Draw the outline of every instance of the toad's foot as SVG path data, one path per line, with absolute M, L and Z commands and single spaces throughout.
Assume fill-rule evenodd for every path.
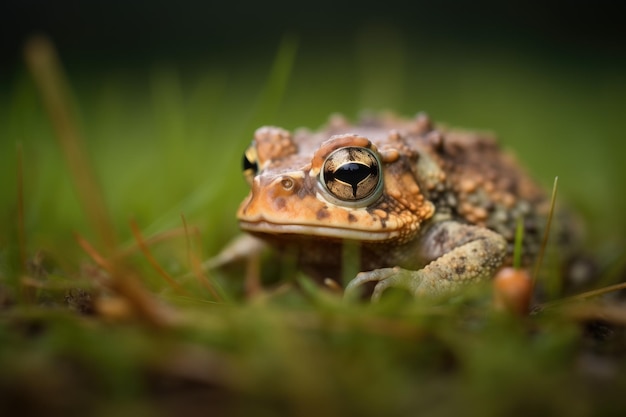
M 376 284 L 371 297 L 373 301 L 378 301 L 385 290 L 391 287 L 404 289 L 408 291 L 412 294 L 420 293 L 420 287 L 424 285 L 427 280 L 423 277 L 421 271 L 411 271 L 397 267 L 392 268 L 384 268 L 366 272 L 359 273 L 347 286 L 345 290 L 346 294 L 351 294 L 355 292 L 357 288 L 367 283 L 375 282 Z
M 488 229 L 459 223 L 452 221 L 444 221 L 433 226 L 424 236 L 424 243 L 421 247 L 423 259 L 432 260 L 424 268 L 412 271 L 397 267 L 379 269 L 358 274 L 356 278 L 349 283 L 346 289 L 348 296 L 363 284 L 373 282 L 377 283 L 371 299 L 378 300 L 387 288 L 394 287 L 405 289 L 415 296 L 425 296 L 449 293 L 464 284 L 492 277 L 504 260 L 506 252 L 506 240 L 500 235 Z
M 372 301 L 379 301 L 384 291 L 390 288 L 395 288 L 407 290 L 411 294 L 416 297 L 425 296 L 433 296 L 447 293 L 455 289 L 459 285 L 455 281 L 441 280 L 440 277 L 422 270 L 412 271 L 397 267 L 392 268 L 384 268 L 366 272 L 359 273 L 348 285 L 345 290 L 346 294 L 351 294 L 364 284 L 374 282 L 376 283 L 371 297 Z

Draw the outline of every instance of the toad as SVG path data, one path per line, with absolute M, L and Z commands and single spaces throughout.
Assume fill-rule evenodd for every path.
M 360 252 L 360 272 L 347 286 L 346 291 L 354 291 L 368 283 L 375 284 L 372 297 L 377 300 L 388 287 L 400 287 L 417 296 L 442 294 L 456 289 L 465 284 L 491 278 L 501 266 L 511 263 L 516 225 L 521 218 L 524 230 L 523 259 L 528 264 L 539 250 L 542 231 L 549 205 L 545 194 L 518 165 L 512 155 L 503 151 L 494 137 L 487 134 L 436 127 L 424 113 L 409 120 L 386 114 L 365 117 L 353 125 L 341 116 L 332 116 L 327 125 L 319 131 L 300 129 L 292 133 L 278 127 L 263 127 L 257 130 L 243 158 L 244 173 L 251 190 L 238 209 L 237 216 L 241 229 L 263 240 L 279 250 L 294 253 L 304 271 L 316 278 L 341 276 L 342 246 L 347 240 L 356 243 Z

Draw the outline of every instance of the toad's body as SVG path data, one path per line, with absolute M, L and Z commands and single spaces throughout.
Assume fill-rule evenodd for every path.
M 376 297 L 388 286 L 401 286 L 416 294 L 443 292 L 460 284 L 491 276 L 501 265 L 510 261 L 517 219 L 521 216 L 524 226 L 524 256 L 530 260 L 537 251 L 539 237 L 546 213 L 546 201 L 541 189 L 532 182 L 507 153 L 502 152 L 493 138 L 483 134 L 435 129 L 424 114 L 411 121 L 390 116 L 366 118 L 353 126 L 340 117 L 332 118 L 327 127 L 317 132 L 301 130 L 292 134 L 280 128 L 266 127 L 257 130 L 253 143 L 246 153 L 243 164 L 252 190 L 237 211 L 241 228 L 279 248 L 297 253 L 300 264 L 309 273 L 317 277 L 339 277 L 341 267 L 341 244 L 346 240 L 359 242 L 361 249 L 361 274 L 349 285 L 353 287 L 371 281 L 377 282 Z

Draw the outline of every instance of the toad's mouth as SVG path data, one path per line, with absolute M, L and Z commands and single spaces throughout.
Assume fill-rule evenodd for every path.
M 253 222 L 240 220 L 239 223 L 241 229 L 247 232 L 258 234 L 265 234 L 277 236 L 284 235 L 290 235 L 304 237 L 321 237 L 339 239 L 345 239 L 363 241 L 384 241 L 397 238 L 400 234 L 398 231 L 388 230 L 363 230 L 343 228 L 338 226 L 293 224 L 279 224 L 266 221 L 259 221 Z

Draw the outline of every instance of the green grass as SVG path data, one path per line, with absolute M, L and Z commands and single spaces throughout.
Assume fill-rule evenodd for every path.
M 250 301 L 243 294 L 243 265 L 208 272 L 220 300 L 190 274 L 189 253 L 203 260 L 215 254 L 237 233 L 234 212 L 247 190 L 240 172 L 240 157 L 258 124 L 275 124 L 288 128 L 320 126 L 330 113 L 340 111 L 353 118 L 363 109 L 393 109 L 407 116 L 425 109 L 437 120 L 459 126 L 495 130 L 540 181 L 548 186 L 556 174 L 560 178 L 559 193 L 583 214 L 589 225 L 589 244 L 604 263 L 621 258 L 626 200 L 621 190 L 626 174 L 621 158 L 626 150 L 621 122 L 626 94 L 623 73 L 604 66 L 589 68 L 490 50 L 476 53 L 404 43 L 391 30 L 383 30 L 360 37 L 356 45 L 340 45 L 322 52 L 286 36 L 275 58 L 242 65 L 210 62 L 191 71 L 163 65 L 144 71 L 75 73 L 68 67 L 72 107 L 118 240 L 115 251 L 137 247 L 129 221 L 135 220 L 144 238 L 183 228 L 182 214 L 190 230 L 147 245 L 155 259 L 180 284 L 180 291 L 167 284 L 138 249 L 117 261 L 116 279 L 137 279 L 144 293 L 157 302 L 152 311 L 174 320 L 161 326 L 150 325 L 145 314 L 130 314 L 116 303 L 133 303 L 111 290 L 73 234 L 83 236 L 99 253 L 108 253 L 73 184 L 77 177 L 68 169 L 34 82 L 26 70 L 16 75 L 0 102 L 0 161 L 5 173 L 0 179 L 0 212 L 3 222 L 0 251 L 0 410 L 35 415 L 60 411 L 79 415 L 216 413 L 250 415 L 468 415 L 557 414 L 562 415 L 617 414 L 624 408 L 624 313 L 586 304 L 547 310 L 528 317 L 513 317 L 493 311 L 488 287 L 436 303 L 390 296 L 377 305 L 350 303 L 311 284 L 288 266 L 265 261 L 262 275 L 268 292 Z M 25 269 L 20 261 L 18 145 L 22 148 L 25 250 L 31 266 Z M 80 314 L 80 302 L 90 303 L 80 289 L 106 304 L 98 314 Z M 33 262 L 43 252 L 43 262 Z

